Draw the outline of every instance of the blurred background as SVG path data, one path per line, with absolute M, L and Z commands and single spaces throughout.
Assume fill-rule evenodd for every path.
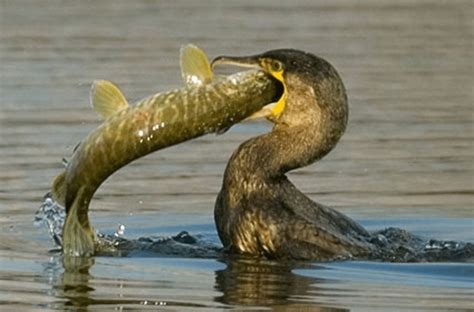
M 10 307 L 52 308 L 66 296 L 48 290 L 57 282 L 44 267 L 50 267 L 47 250 L 52 246 L 45 230 L 32 227 L 33 215 L 54 178 L 62 169 L 61 159 L 70 155 L 75 145 L 101 122 L 88 103 L 90 83 L 97 78 L 111 80 L 119 85 L 131 103 L 153 93 L 182 86 L 179 69 L 179 49 L 182 44 L 194 43 L 206 51 L 211 59 L 219 54 L 236 55 L 253 54 L 276 48 L 294 48 L 314 53 L 326 59 L 336 67 L 347 87 L 350 104 L 350 120 L 347 132 L 335 150 L 318 163 L 291 173 L 290 179 L 314 200 L 335 207 L 361 222 L 370 229 L 398 226 L 428 237 L 473 241 L 473 156 L 473 1 L 377 1 L 373 0 L 301 1 L 115 1 L 70 1 L 0 0 L 0 270 L 1 274 L 0 299 Z M 137 161 L 114 174 L 99 190 L 92 203 L 91 221 L 100 231 L 113 232 L 119 223 L 125 224 L 127 236 L 175 234 L 182 229 L 207 235 L 218 243 L 213 223 L 213 208 L 227 160 L 241 142 L 269 130 L 271 125 L 263 121 L 237 125 L 222 136 L 210 135 L 155 153 Z M 121 284 L 135 283 L 133 272 L 140 269 L 159 280 L 169 278 L 169 289 L 153 283 L 145 293 L 133 292 L 133 304 L 138 304 L 158 291 L 183 304 L 173 306 L 191 309 L 191 303 L 201 302 L 210 309 L 249 303 L 226 295 L 226 288 L 214 283 L 214 272 L 223 266 L 210 259 L 202 268 L 195 262 L 182 264 L 172 277 L 160 275 L 150 260 L 97 258 L 94 295 L 97 300 L 110 299 L 116 288 L 106 283 L 122 273 Z M 363 293 L 353 301 L 346 301 L 335 292 L 322 297 L 312 287 L 314 280 L 304 281 L 305 290 L 281 291 L 282 300 L 277 302 L 285 307 L 295 300 L 330 303 L 337 307 L 367 310 L 373 301 L 366 301 Z M 381 310 L 402 303 L 417 310 L 418 300 L 407 302 L 403 290 L 401 296 L 376 303 Z M 426 299 L 434 295 L 425 283 L 414 290 L 401 282 L 407 292 Z M 190 289 L 192 300 L 182 291 L 190 281 L 206 280 L 205 286 Z M 449 294 L 462 286 L 447 284 L 441 295 Z M 442 304 L 465 307 L 466 301 L 448 301 Z M 257 300 L 250 303 L 260 307 L 275 303 Z M 370 284 L 371 291 L 378 292 L 378 284 Z M 31 295 L 39 305 L 30 306 Z M 343 286 L 352 291 L 353 284 L 349 282 Z M 176 278 L 188 274 L 189 280 Z M 23 283 L 13 281 L 23 276 Z

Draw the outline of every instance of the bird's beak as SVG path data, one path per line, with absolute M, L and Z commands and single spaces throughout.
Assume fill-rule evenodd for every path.
M 218 65 L 232 65 L 242 67 L 261 68 L 261 66 L 260 61 L 258 56 L 234 57 L 228 56 L 227 56 L 221 56 L 214 58 L 211 63 L 211 67 L 213 68 Z

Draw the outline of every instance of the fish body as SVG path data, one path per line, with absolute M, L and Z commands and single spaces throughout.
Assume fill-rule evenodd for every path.
M 263 71 L 249 71 L 239 73 L 214 81 L 207 79 L 189 79 L 194 75 L 187 73 L 182 77 L 188 81 L 186 87 L 150 96 L 129 107 L 120 91 L 113 85 L 105 81 L 97 81 L 92 89 L 92 99 L 100 103 L 97 110 L 106 118 L 104 122 L 89 134 L 74 152 L 64 173 L 58 176 L 53 185 L 53 195 L 58 202 L 64 205 L 67 215 L 63 230 L 63 253 L 67 255 L 82 256 L 93 255 L 100 245 L 88 218 L 88 207 L 95 192 L 110 175 L 127 164 L 154 151 L 209 133 L 224 129 L 246 118 L 277 99 L 281 91 L 277 82 Z

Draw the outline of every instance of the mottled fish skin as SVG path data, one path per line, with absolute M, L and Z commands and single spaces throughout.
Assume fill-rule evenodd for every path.
M 136 104 L 113 115 L 97 128 L 91 132 L 74 153 L 66 168 L 64 205 L 68 214 L 63 233 L 63 252 L 68 255 L 92 255 L 98 247 L 97 239 L 88 219 L 88 206 L 96 190 L 111 174 L 127 164 L 154 151 L 209 133 L 215 132 L 239 122 L 275 100 L 281 95 L 281 88 L 278 82 L 262 71 L 248 71 L 232 75 L 221 81 L 201 86 L 187 87 L 167 92 L 155 94 L 140 101 Z

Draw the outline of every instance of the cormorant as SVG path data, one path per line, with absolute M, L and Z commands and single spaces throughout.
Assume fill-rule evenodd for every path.
M 348 118 L 348 103 L 345 88 L 341 79 L 333 66 L 319 56 L 292 49 L 280 49 L 253 56 L 243 57 L 219 56 L 212 61 L 213 65 L 226 64 L 249 67 L 259 67 L 280 81 L 283 86 L 283 95 L 277 103 L 263 111 L 265 116 L 274 123 L 272 131 L 248 140 L 239 146 L 230 159 L 224 174 L 223 184 L 215 205 L 215 220 L 219 236 L 226 250 L 236 253 L 278 259 L 301 259 L 324 260 L 354 258 L 366 256 L 370 248 L 369 233 L 355 221 L 333 209 L 314 202 L 297 189 L 284 174 L 291 170 L 309 165 L 325 156 L 337 143 L 345 130 Z

